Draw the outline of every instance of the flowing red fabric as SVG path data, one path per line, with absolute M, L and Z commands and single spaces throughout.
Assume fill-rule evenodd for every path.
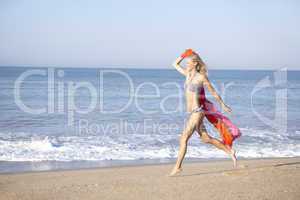
M 231 147 L 233 145 L 233 141 L 237 138 L 241 136 L 241 132 L 240 131 L 229 119 L 216 109 L 216 108 L 213 103 L 208 100 L 205 95 L 205 91 L 203 87 L 201 87 L 199 93 L 199 101 L 200 105 L 202 105 L 206 119 L 216 128 L 221 136 L 223 143 Z

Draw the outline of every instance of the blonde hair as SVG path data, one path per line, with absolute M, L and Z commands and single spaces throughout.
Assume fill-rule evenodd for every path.
M 202 74 L 208 75 L 207 67 L 205 63 L 203 61 L 198 54 L 194 54 L 190 57 L 193 62 L 197 62 L 196 69 L 196 71 Z

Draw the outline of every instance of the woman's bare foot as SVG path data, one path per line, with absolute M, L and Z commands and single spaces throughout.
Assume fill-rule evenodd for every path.
M 169 175 L 169 176 L 173 176 L 181 172 L 182 170 L 182 168 L 174 168 Z
M 233 160 L 233 165 L 235 169 L 237 166 L 237 159 L 235 154 L 236 154 L 235 150 L 233 149 L 229 150 L 231 151 L 230 155 L 232 160 Z

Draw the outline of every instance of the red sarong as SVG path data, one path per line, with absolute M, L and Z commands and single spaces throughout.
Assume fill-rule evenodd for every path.
M 203 87 L 201 87 L 199 92 L 200 96 L 199 97 L 199 101 L 200 105 L 202 105 L 206 119 L 216 128 L 221 136 L 223 143 L 231 147 L 233 145 L 233 141 L 237 138 L 241 136 L 241 132 L 240 131 L 227 117 L 217 110 L 213 103 L 208 100 L 205 95 L 205 91 Z

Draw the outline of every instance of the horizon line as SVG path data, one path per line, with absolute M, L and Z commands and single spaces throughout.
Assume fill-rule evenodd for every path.
M 163 70 L 174 69 L 174 67 L 170 66 L 170 68 L 168 67 L 148 66 L 139 67 L 135 66 L 114 66 L 110 65 L 104 66 L 106 65 L 98 66 L 39 66 L 33 65 L 35 66 L 17 65 L 0 65 L 0 68 L 16 67 L 17 68 L 61 68 L 80 69 L 85 69 L 83 68 L 92 69 L 101 69 L 99 68 L 106 69 L 142 69 L 140 70 L 146 69 L 144 70 L 152 69 Z M 226 68 L 214 67 L 210 67 L 209 70 L 242 70 L 240 71 L 262 70 L 269 71 L 276 70 L 284 68 L 287 68 L 288 71 L 300 71 L 300 69 L 293 69 L 295 68 L 290 69 L 287 67 L 267 68 L 255 68 L 251 67 L 247 68 L 238 68 L 232 67 Z

